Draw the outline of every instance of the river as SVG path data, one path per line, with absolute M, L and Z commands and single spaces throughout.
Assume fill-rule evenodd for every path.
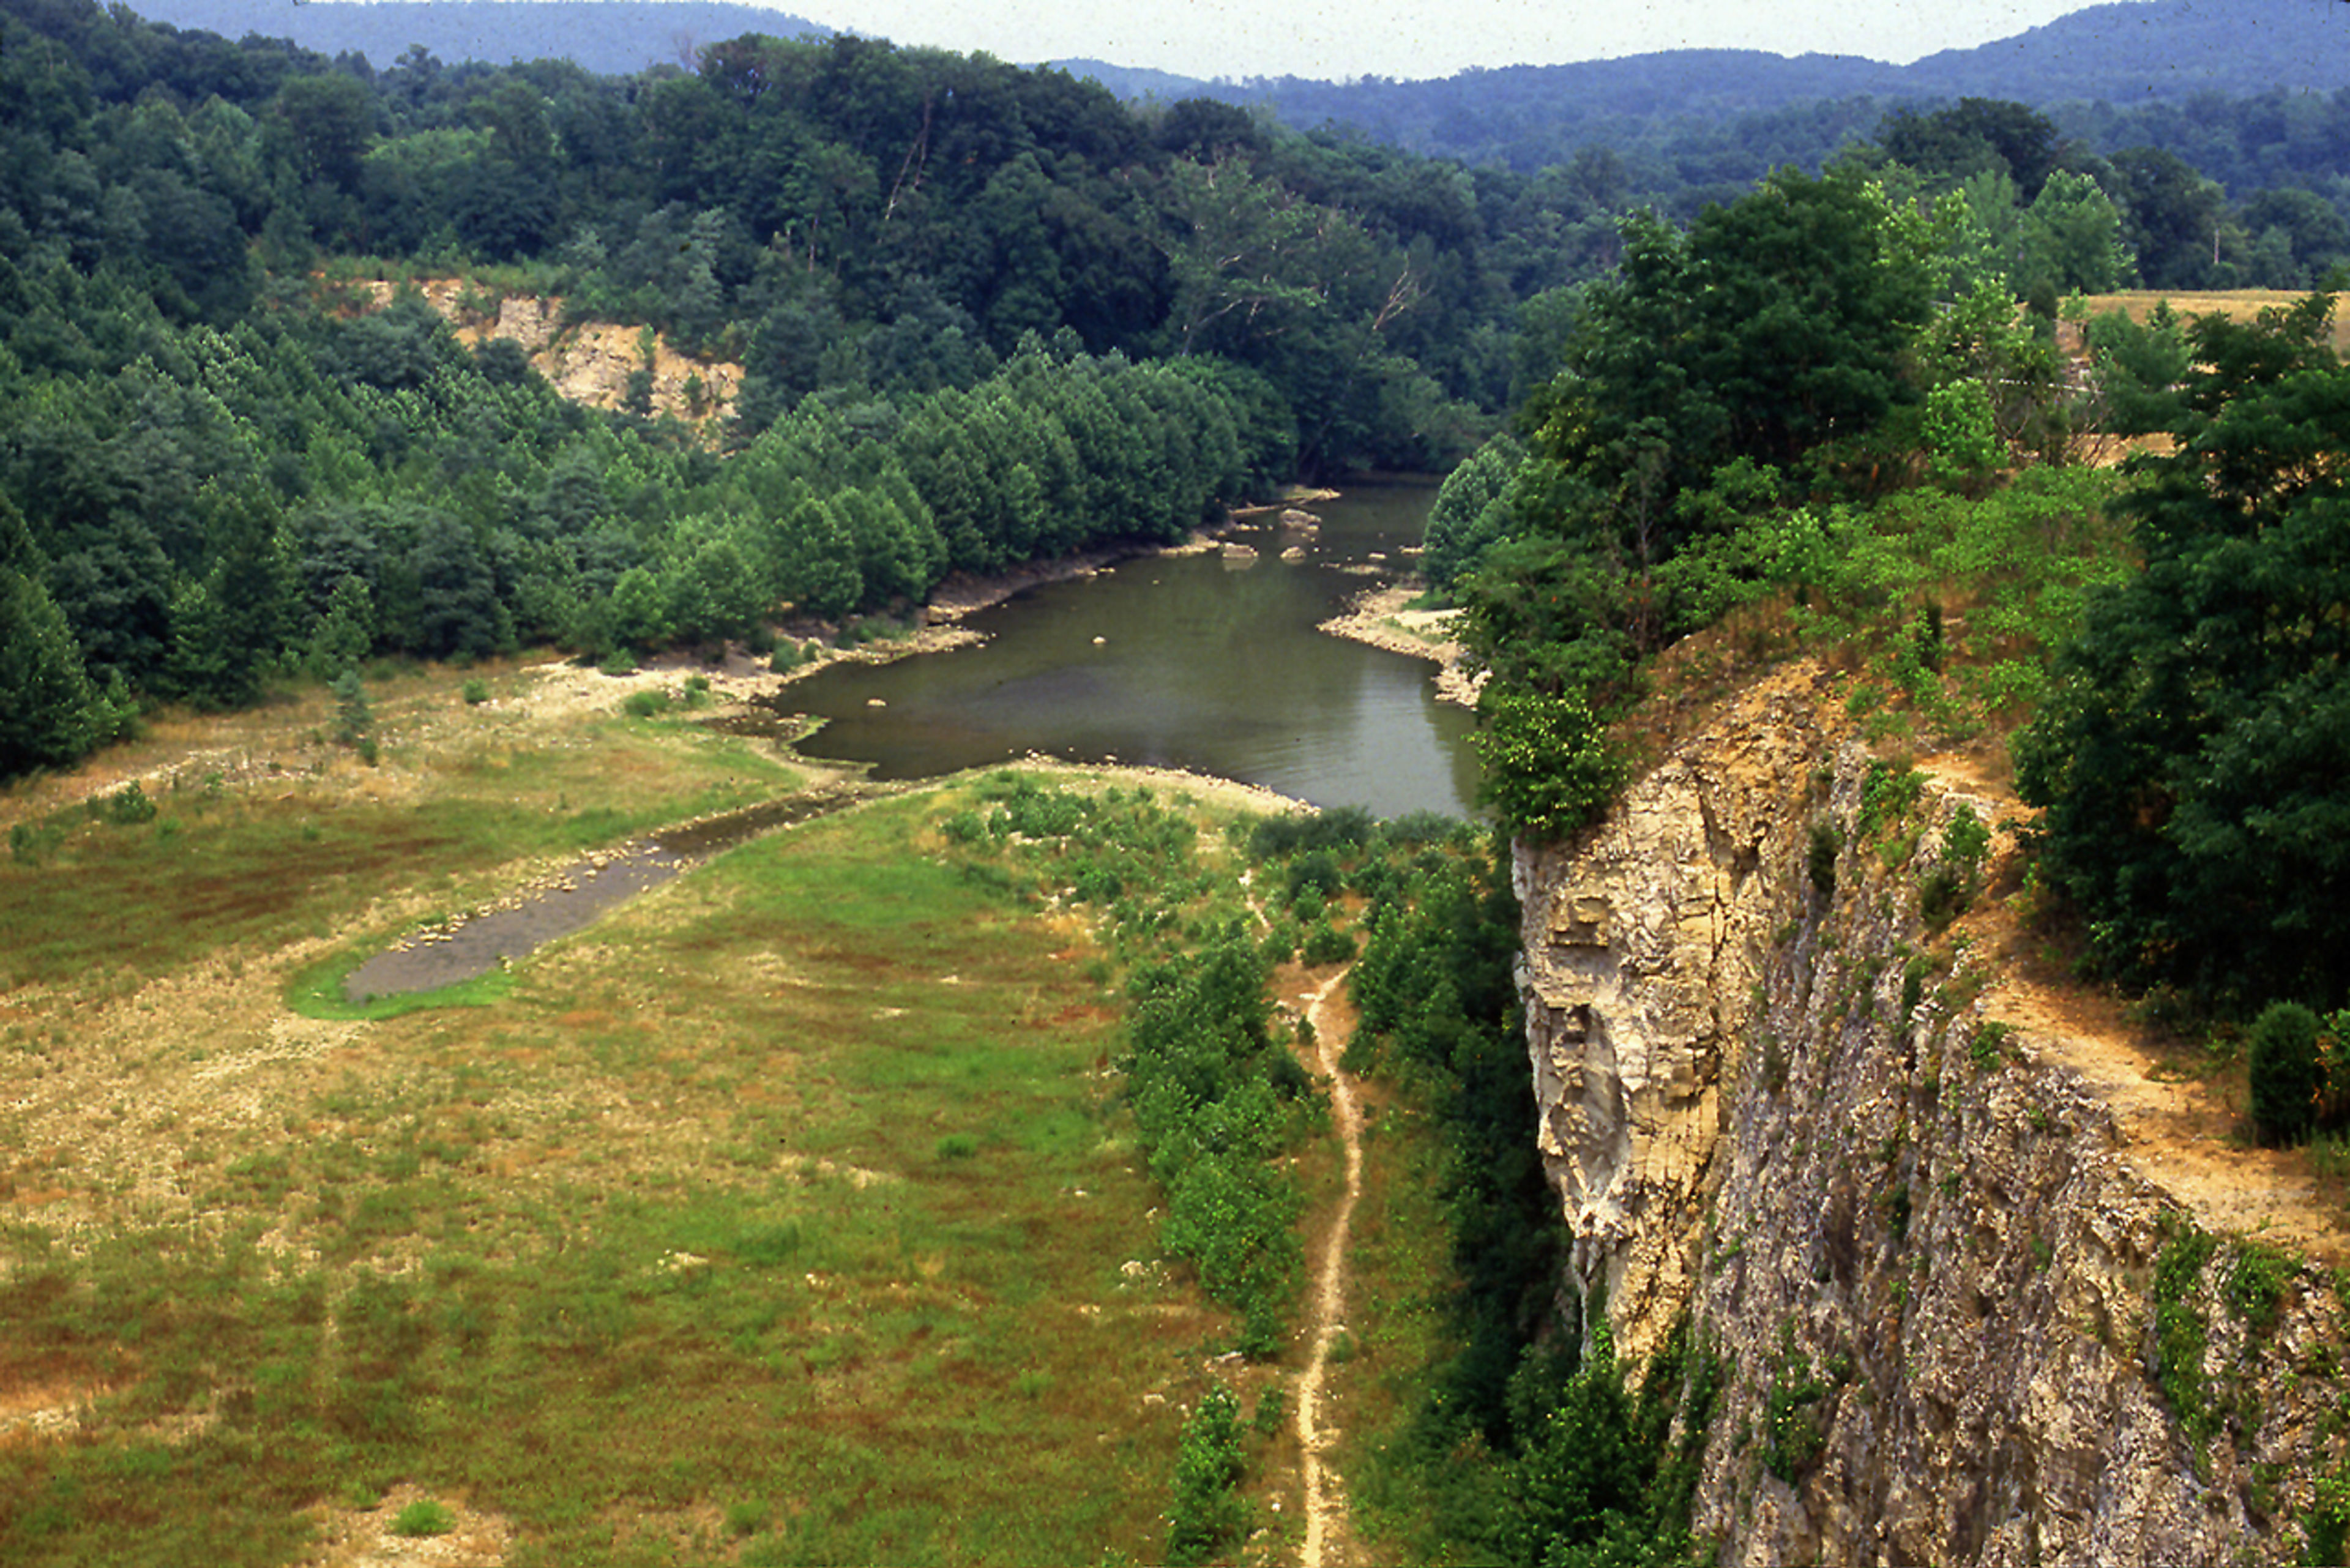
M 868 764 L 876 781 L 924 778 L 1039 752 L 1072 760 L 1172 767 L 1241 780 L 1324 806 L 1360 805 L 1385 817 L 1422 810 L 1470 815 L 1477 787 L 1467 711 L 1435 700 L 1431 664 L 1319 632 L 1358 593 L 1387 579 L 1421 539 L 1432 483 L 1356 484 L 1343 499 L 1313 504 L 1323 525 L 1310 535 L 1285 528 L 1273 516 L 1252 520 L 1226 535 L 1256 554 L 1136 557 L 1093 576 L 1045 584 L 966 618 L 986 643 L 878 665 L 838 663 L 787 688 L 783 703 L 827 721 L 797 748 L 810 755 Z M 344 995 L 358 1001 L 444 987 L 486 972 L 596 919 L 613 902 L 669 879 L 713 849 L 857 798 L 852 786 L 686 825 L 620 851 L 587 857 L 494 909 L 394 946 L 347 977 Z
M 1477 767 L 1466 743 L 1472 716 L 1435 698 L 1430 664 L 1318 632 L 1355 595 L 1408 564 L 1403 552 L 1419 543 L 1435 491 L 1432 482 L 1352 484 L 1341 499 L 1310 504 L 1323 525 L 1311 535 L 1284 530 L 1274 516 L 1250 519 L 1227 537 L 1257 552 L 1251 563 L 1223 554 L 1136 557 L 1097 576 L 1043 585 L 966 618 L 986 643 L 883 665 L 839 664 L 793 686 L 785 701 L 826 722 L 799 749 L 811 756 L 868 763 L 879 780 L 926 777 L 1037 753 L 1073 761 L 1169 766 L 1233 778 L 1326 806 L 1360 805 L 1385 817 L 1423 809 L 1462 816 L 1474 812 Z M 1289 545 L 1303 547 L 1303 560 L 1280 558 Z

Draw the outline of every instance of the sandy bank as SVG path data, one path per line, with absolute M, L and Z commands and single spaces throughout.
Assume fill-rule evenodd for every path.
M 1411 587 L 1390 584 L 1357 594 L 1347 612 L 1319 624 L 1319 630 L 1387 650 L 1433 661 L 1440 666 L 1435 677 L 1440 699 L 1473 709 L 1484 680 L 1483 672 L 1471 672 L 1464 664 L 1465 648 L 1451 633 L 1460 611 L 1408 608 L 1419 591 Z

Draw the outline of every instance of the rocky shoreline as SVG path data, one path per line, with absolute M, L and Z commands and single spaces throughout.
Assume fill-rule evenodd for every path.
M 1319 624 L 1322 632 L 1410 657 L 1432 660 L 1440 667 L 1434 678 L 1440 700 L 1474 709 L 1485 678 L 1483 671 L 1471 671 L 1465 662 L 1466 648 L 1451 634 L 1459 610 L 1431 610 L 1409 608 L 1419 591 L 1409 587 L 1391 584 L 1367 589 L 1357 597 L 1345 613 Z

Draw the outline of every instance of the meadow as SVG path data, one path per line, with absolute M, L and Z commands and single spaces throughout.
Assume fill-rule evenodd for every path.
M 529 1563 L 1151 1561 L 1161 1557 L 1179 1434 L 1237 1326 L 1159 1241 L 1153 1185 L 1119 1089 L 1120 972 L 1087 910 L 998 846 L 961 841 L 994 784 L 972 779 L 864 803 L 735 847 L 525 961 L 452 992 L 359 1011 L 317 1004 L 317 977 L 571 857 L 660 826 L 820 783 L 770 745 L 673 712 L 626 717 L 620 684 L 560 701 L 542 673 L 501 666 L 469 703 L 453 671 L 381 671 L 369 687 L 381 748 L 371 768 L 332 742 L 316 693 L 239 719 L 234 745 L 197 722 L 146 742 L 137 809 L 124 780 L 45 780 L 5 801 L 16 852 L 0 871 L 0 1563 L 341 1563 L 447 1535 L 487 1561 Z M 1233 805 L 1185 796 L 1207 898 Z

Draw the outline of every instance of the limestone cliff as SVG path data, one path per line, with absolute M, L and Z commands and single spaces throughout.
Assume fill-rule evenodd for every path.
M 470 347 L 490 340 L 514 341 L 529 355 L 533 367 L 567 399 L 598 408 L 616 410 L 625 403 L 630 376 L 640 370 L 650 372 L 649 400 L 652 413 L 676 418 L 714 441 L 734 409 L 743 377 L 741 365 L 681 355 L 663 337 L 640 327 L 593 322 L 566 325 L 561 297 L 494 295 L 457 278 L 429 279 L 417 286 L 424 300 L 451 323 L 456 338 Z M 377 280 L 356 286 L 369 309 L 390 303 L 396 286 Z
M 1538 1138 L 1574 1235 L 1572 1272 L 1603 1297 L 1621 1351 L 1648 1354 L 1683 1315 L 1725 1365 L 1693 1523 L 1729 1563 L 2167 1563 L 2300 1561 L 2318 1480 L 2342 1467 L 2344 1334 L 2333 1276 L 2252 1244 L 2214 1240 L 2137 1163 L 2108 1106 L 2033 1040 L 1984 1016 L 1986 973 L 1965 932 L 1929 933 L 1918 903 L 1964 793 L 1936 783 L 1862 819 L 1872 761 L 1823 682 L 1785 675 L 1751 691 L 1630 788 L 1608 819 L 1562 847 L 1520 850 L 1529 1046 L 1542 1115 Z

